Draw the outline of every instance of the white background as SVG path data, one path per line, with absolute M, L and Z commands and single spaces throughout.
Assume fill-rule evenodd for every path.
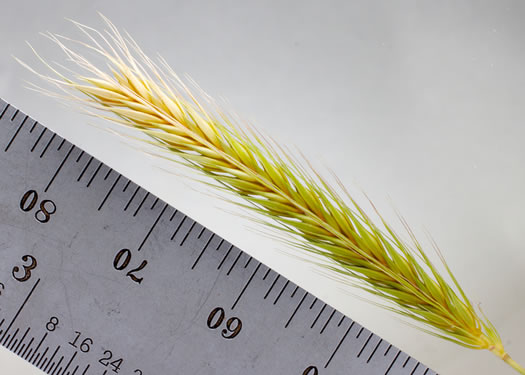
M 36 34 L 47 30 L 71 36 L 79 36 L 64 16 L 101 29 L 103 25 L 96 12 L 101 11 L 119 26 L 127 29 L 151 56 L 160 52 L 178 73 L 189 73 L 211 96 L 228 98 L 230 107 L 282 143 L 299 147 L 317 165 L 326 165 L 333 169 L 362 203 L 361 189 L 367 192 L 389 221 L 396 221 L 389 197 L 424 241 L 424 228 L 433 235 L 459 280 L 475 303 L 482 302 L 483 309 L 499 329 L 508 350 L 515 359 L 525 364 L 525 249 L 523 244 L 525 196 L 525 129 L 525 7 L 521 1 L 219 1 L 15 1 L 0 3 L 0 96 L 138 183 L 402 349 L 442 374 L 509 374 L 514 373 L 489 353 L 472 351 L 433 338 L 401 324 L 393 315 L 350 296 L 351 289 L 321 276 L 311 266 L 282 253 L 282 246 L 245 229 L 247 223 L 220 209 L 231 207 L 188 187 L 189 181 L 153 167 L 162 165 L 178 172 L 180 167 L 150 159 L 113 136 L 89 125 L 89 120 L 47 98 L 23 88 L 23 79 L 36 80 L 11 58 L 13 54 L 33 64 L 37 64 L 24 40 L 28 40 L 39 50 L 60 62 L 64 56 L 49 54 L 51 44 Z M 36 370 L 5 351 L 0 351 L 0 374 L 38 374 Z

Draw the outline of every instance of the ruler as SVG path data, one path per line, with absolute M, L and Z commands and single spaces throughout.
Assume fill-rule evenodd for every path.
M 357 374 L 362 375 L 435 375 L 432 370 L 250 256 L 4 101 L 0 101 L 0 344 L 50 375 L 202 375 L 221 374 L 266 375 L 270 374 L 313 375 Z

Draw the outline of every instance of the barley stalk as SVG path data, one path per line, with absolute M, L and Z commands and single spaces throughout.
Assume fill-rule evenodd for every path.
M 328 261 L 322 264 L 336 275 L 385 301 L 384 307 L 407 318 L 425 332 L 468 348 L 489 350 L 524 375 L 525 369 L 512 360 L 505 351 L 500 336 L 490 321 L 474 308 L 442 257 L 445 272 L 443 276 L 430 260 L 404 221 L 411 240 L 410 244 L 402 240 L 381 217 L 381 227 L 373 222 L 338 181 L 340 189 L 336 190 L 311 167 L 305 168 L 284 150 L 250 127 L 239 127 L 220 108 L 212 111 L 205 108 L 162 59 L 156 62 L 147 57 L 129 35 L 122 36 L 109 20 L 104 18 L 109 30 L 103 33 L 75 22 L 88 41 L 82 42 L 46 33 L 80 69 L 80 73 L 67 74 L 41 60 L 52 71 L 52 75 L 41 75 L 22 62 L 25 66 L 66 93 L 62 96 L 55 91 L 46 93 L 62 98 L 72 98 L 97 111 L 98 116 L 124 126 L 139 130 L 149 136 L 149 142 L 215 181 L 215 186 L 241 197 L 244 201 L 235 203 L 265 217 L 265 224 L 286 234 L 289 242 L 298 248 Z M 109 67 L 109 72 L 94 65 L 70 44 L 102 56 Z

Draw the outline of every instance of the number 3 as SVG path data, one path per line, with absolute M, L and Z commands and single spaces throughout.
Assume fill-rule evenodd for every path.
M 30 264 L 28 265 L 23 265 L 24 273 L 24 275 L 20 277 L 16 275 L 20 270 L 19 266 L 15 266 L 12 271 L 12 274 L 15 279 L 16 280 L 20 282 L 24 282 L 28 280 L 31 276 L 31 271 L 35 269 L 37 266 L 37 262 L 35 258 L 33 256 L 29 255 L 25 255 L 21 258 L 24 262 L 28 262 L 30 259 Z

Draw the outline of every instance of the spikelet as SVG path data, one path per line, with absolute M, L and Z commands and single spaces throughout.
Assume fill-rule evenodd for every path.
M 269 142 L 252 128 L 237 126 L 223 111 L 206 111 L 192 93 L 162 59 L 157 63 L 148 58 L 129 35 L 122 36 L 111 22 L 105 18 L 109 31 L 101 33 L 89 27 L 74 22 L 87 39 L 86 43 L 46 33 L 80 69 L 82 74 L 75 74 L 70 78 L 40 59 L 52 72 L 52 76 L 40 74 L 21 62 L 26 67 L 66 93 L 46 92 L 62 99 L 73 98 L 89 108 L 98 110 L 98 116 L 130 128 L 137 129 L 149 136 L 148 142 L 180 159 L 183 163 L 214 180 L 217 186 L 244 199 L 235 203 L 265 217 L 265 224 L 284 233 L 294 246 L 328 261 L 324 264 L 333 274 L 383 299 L 386 308 L 410 319 L 419 329 L 468 348 L 489 350 L 524 375 L 525 370 L 509 357 L 494 326 L 476 311 L 444 261 L 445 270 L 452 283 L 447 282 L 430 260 L 407 226 L 413 244 L 407 244 L 381 219 L 382 228 L 376 225 L 341 186 L 345 198 L 314 170 L 304 168 L 276 144 Z M 65 44 L 74 44 L 104 58 L 109 66 L 109 73 L 95 66 L 77 51 Z

